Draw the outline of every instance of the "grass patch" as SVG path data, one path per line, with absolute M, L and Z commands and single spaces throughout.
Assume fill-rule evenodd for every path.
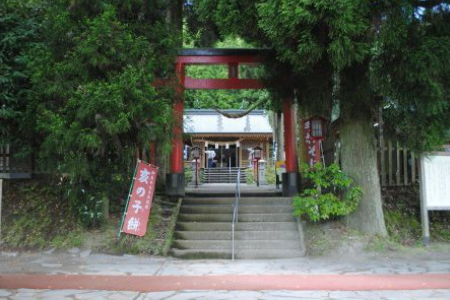
M 117 240 L 117 234 L 120 223 L 120 217 L 111 218 L 109 222 L 104 225 L 101 241 L 92 247 L 95 251 L 113 254 L 135 254 L 158 255 L 167 255 L 166 247 L 167 241 L 172 239 L 174 229 L 171 225 L 176 221 L 177 214 L 175 215 L 177 205 L 167 203 L 161 204 L 156 201 L 153 205 L 147 228 L 147 234 L 143 237 L 138 237 L 133 235 L 123 234 Z
M 69 212 L 68 205 L 59 196 L 57 190 L 53 188 L 49 185 L 39 181 L 17 181 L 9 183 L 5 193 L 2 223 L 2 247 L 5 249 L 20 249 L 24 250 L 41 249 L 52 247 L 65 248 L 81 243 L 82 238 L 81 235 L 82 228 L 76 219 Z
M 383 188 L 384 212 L 385 221 L 389 236 L 390 243 L 396 243 L 402 246 L 417 246 L 422 244 L 422 232 L 420 214 L 420 209 L 419 186 L 412 186 L 410 187 L 397 187 Z M 450 242 L 450 212 L 446 211 L 429 211 L 431 242 Z
M 317 222 L 308 222 L 304 223 L 304 230 L 307 256 L 321 256 L 331 254 L 338 254 L 342 252 L 353 251 L 358 251 L 359 248 L 363 248 L 365 237 L 357 231 L 345 226 L 339 221 L 321 221 Z
M 115 254 L 141 254 L 166 255 L 170 247 L 176 220 L 178 216 L 179 204 L 169 202 L 162 196 L 155 196 L 149 221 L 146 236 L 140 237 L 124 234 L 117 240 L 117 233 L 121 219 L 122 211 L 111 211 L 109 219 L 104 222 L 100 228 L 90 229 L 84 227 L 70 211 L 67 203 L 58 193 L 58 189 L 53 187 L 48 181 L 27 180 L 10 182 L 5 192 L 2 225 L 2 248 L 9 250 L 40 250 L 52 248 L 63 250 L 75 247 L 91 249 L 95 252 Z

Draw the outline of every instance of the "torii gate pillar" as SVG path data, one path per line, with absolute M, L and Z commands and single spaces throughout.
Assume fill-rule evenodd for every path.
M 295 127 L 294 120 L 295 120 L 293 110 L 292 99 L 288 98 L 283 100 L 282 109 L 283 107 L 285 149 L 286 165 L 286 173 L 282 173 L 282 195 L 288 197 L 293 196 L 298 193 L 300 185 L 300 175 L 298 169 L 298 161 L 296 147 Z
M 178 84 L 176 90 L 175 100 L 173 104 L 173 114 L 174 119 L 172 143 L 172 150 L 170 160 L 170 173 L 166 175 L 166 194 L 171 197 L 184 197 L 185 193 L 185 178 L 183 162 L 183 140 L 182 136 L 183 130 L 183 120 L 184 98 L 185 70 L 185 65 L 181 63 L 177 63 L 175 66 L 176 74 L 178 80 Z

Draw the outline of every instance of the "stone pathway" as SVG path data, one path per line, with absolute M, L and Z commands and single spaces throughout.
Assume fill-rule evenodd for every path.
M 242 299 L 249 300 L 267 300 L 272 299 L 283 300 L 306 299 L 310 300 L 321 299 L 337 299 L 341 300 L 346 299 L 375 299 L 382 300 L 386 299 L 391 300 L 414 300 L 425 299 L 446 300 L 450 299 L 450 290 L 430 290 L 408 291 L 338 291 L 331 292 L 321 291 L 227 291 L 223 290 L 215 291 L 176 291 L 145 293 L 133 292 L 118 292 L 91 290 L 43 290 L 19 289 L 17 290 L 0 290 L 0 299 L 6 299 L 10 300 L 21 299 L 78 299 L 82 300 L 87 299 L 92 299 L 125 300 L 129 299 L 140 300 L 207 300 L 217 300 L 221 299 L 228 300 Z
M 106 275 L 129 276 L 131 281 L 134 276 L 172 276 L 239 275 L 301 275 L 316 276 L 324 274 L 352 276 L 367 275 L 423 274 L 428 275 L 435 274 L 450 275 L 450 251 L 446 248 L 438 252 L 430 252 L 427 248 L 414 253 L 367 253 L 354 255 L 353 253 L 337 257 L 308 257 L 292 259 L 260 260 L 182 260 L 171 258 L 126 255 L 120 256 L 97 254 L 75 249 L 65 252 L 15 253 L 5 252 L 0 254 L 0 275 L 28 274 L 93 275 L 102 276 Z M 276 290 L 263 289 L 256 291 L 226 290 L 219 287 L 212 291 L 202 291 L 193 287 L 182 289 L 177 291 L 147 292 L 107 291 L 89 288 L 85 290 L 65 289 L 61 290 L 25 289 L 0 290 L 0 299 L 167 299 L 171 300 L 182 299 L 291 299 L 437 299 L 450 299 L 450 289 L 443 290 L 432 287 L 421 290 L 390 291 L 386 290 L 350 291 L 305 291 L 280 289 Z
M 134 275 L 247 275 L 260 274 L 271 275 L 332 274 L 414 274 L 437 273 L 450 273 L 450 247 L 447 253 L 429 253 L 425 250 L 415 255 L 399 254 L 392 255 L 371 253 L 355 255 L 351 253 L 347 256 L 333 257 L 307 257 L 291 259 L 247 260 L 185 260 L 169 258 L 129 255 L 115 256 L 117 255 L 91 254 L 87 255 L 82 251 L 75 251 L 60 253 L 18 253 L 14 256 L 7 252 L 0 256 L 0 274 L 15 273 L 71 274 Z

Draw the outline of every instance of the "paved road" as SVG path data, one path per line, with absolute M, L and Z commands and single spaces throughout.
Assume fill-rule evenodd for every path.
M 319 300 L 350 299 L 355 300 L 359 299 L 400 300 L 416 300 L 423 299 L 446 300 L 450 299 L 450 290 L 444 290 L 397 291 L 376 291 L 374 292 L 366 291 L 347 292 L 339 291 L 330 292 L 322 291 L 235 291 L 218 290 L 218 291 L 176 291 L 145 293 L 135 292 L 118 292 L 91 290 L 40 290 L 21 289 L 17 290 L 0 290 L 0 299 L 74 299 L 92 299 L 125 300 L 129 299 L 142 300 L 214 300 L 220 299 L 229 300 L 243 299 L 248 300 L 267 300 L 271 299 L 282 300 L 306 299 L 310 300 L 321 299 Z
M 78 251 L 72 250 L 62 253 L 51 252 L 45 253 L 5 253 L 0 256 L 0 274 L 17 273 L 74 274 L 131 275 L 194 275 L 251 275 L 255 274 L 278 275 L 333 274 L 415 274 L 438 273 L 450 273 L 450 246 L 445 253 L 429 253 L 424 250 L 416 255 L 398 254 L 392 256 L 385 254 L 375 254 L 355 255 L 350 252 L 348 256 L 330 257 L 307 257 L 292 259 L 252 260 L 191 260 L 133 255 L 116 255 L 92 254 L 88 251 Z
M 179 259 L 129 255 L 119 256 L 95 254 L 77 249 L 72 249 L 68 252 L 58 253 L 51 251 L 44 253 L 3 253 L 0 257 L 0 276 L 14 276 L 20 274 L 39 274 L 65 276 L 114 276 L 133 278 L 147 276 L 155 276 L 165 279 L 160 276 L 180 276 L 186 279 L 187 276 L 203 276 L 220 277 L 232 275 L 244 276 L 265 275 L 288 276 L 308 276 L 336 276 L 380 276 L 386 278 L 393 275 L 411 275 L 425 278 L 433 274 L 450 276 L 450 250 L 439 253 L 429 253 L 425 250 L 414 255 L 408 254 L 389 255 L 383 254 L 351 255 L 338 257 L 267 260 L 240 260 L 235 262 L 223 260 L 179 260 Z M 79 290 L 80 287 L 62 287 L 64 290 L 48 290 L 46 285 L 36 289 L 23 289 L 24 284 L 0 291 L 0 299 L 167 299 L 171 300 L 182 299 L 332 299 L 450 299 L 450 289 L 439 289 L 439 286 L 422 285 L 423 281 L 416 282 L 406 290 L 393 291 L 389 285 L 395 285 L 399 283 L 395 278 L 386 282 L 379 286 L 377 291 L 344 291 L 329 291 L 325 285 L 321 287 L 325 290 L 309 291 L 292 290 L 285 286 L 279 286 L 275 291 L 263 286 L 258 286 L 256 291 L 231 290 L 230 286 L 216 286 L 213 291 L 201 290 L 193 285 L 181 286 L 169 291 L 150 292 L 145 290 L 127 291 L 106 291 L 101 287 L 83 286 L 84 290 Z M 27 283 L 29 279 L 23 278 L 18 283 Z M 445 283 L 450 285 L 450 279 L 443 278 Z M 416 287 L 425 288 L 422 290 L 409 290 Z M 328 277 L 328 283 L 336 281 Z M 72 277 L 67 277 L 67 282 L 71 282 Z M 352 283 L 352 279 L 346 281 Z

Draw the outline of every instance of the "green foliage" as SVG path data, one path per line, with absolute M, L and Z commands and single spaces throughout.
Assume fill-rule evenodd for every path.
M 337 165 L 333 164 L 327 167 L 323 167 L 321 163 L 316 163 L 312 169 L 306 163 L 302 167 L 302 175 L 305 180 L 309 180 L 314 188 L 306 188 L 300 195 L 295 197 L 293 202 L 294 210 L 294 214 L 299 216 L 306 215 L 313 221 L 325 220 L 335 216 L 342 216 L 347 215 L 355 210 L 362 195 L 362 191 L 360 187 L 352 186 L 352 179 L 343 173 Z
M 31 137 L 27 142 L 35 147 L 40 170 L 60 174 L 64 179 L 65 197 L 73 213 L 77 213 L 86 226 L 98 226 L 103 217 L 101 213 L 101 202 L 106 198 L 116 205 L 125 197 L 134 165 L 134 158 L 137 148 L 146 149 L 149 140 L 157 140 L 164 153 L 170 148 L 170 135 L 166 134 L 172 121 L 171 114 L 172 91 L 167 88 L 156 89 L 151 84 L 157 78 L 167 78 L 173 71 L 173 63 L 179 39 L 176 32 L 166 23 L 163 4 L 156 1 L 150 5 L 143 1 L 94 1 L 87 5 L 83 2 L 61 1 L 38 1 L 43 6 L 35 19 L 20 15 L 21 7 L 12 6 L 10 14 L 0 21 L 8 31 L 2 31 L 3 42 L 11 44 L 2 54 L 7 53 L 11 67 L 20 72 L 21 68 L 26 69 L 24 83 L 27 93 L 21 85 L 11 85 L 6 92 L 17 106 L 12 105 L 0 106 L 20 113 L 8 113 L 12 119 L 11 124 L 21 124 L 18 129 L 11 126 L 7 129 L 10 136 L 20 135 L 20 128 L 26 128 L 26 135 Z M 20 102 L 15 95 L 20 93 Z M 28 24 L 33 21 L 39 25 Z
M 41 249 L 51 247 L 66 248 L 78 246 L 83 240 L 82 232 L 77 219 L 70 211 L 67 202 L 62 201 L 58 186 L 44 182 L 18 182 L 11 184 L 11 188 L 5 189 L 2 225 L 2 236 L 3 246 L 7 248 L 18 249 Z
M 418 219 L 413 215 L 408 214 L 403 211 L 397 210 L 385 210 L 384 214 L 387 228 L 390 238 L 397 243 L 400 243 L 404 245 L 411 245 L 415 243 L 420 239 L 421 235 L 421 225 Z
M 3 1 L 0 5 L 0 118 L 0 146 L 7 143 L 18 144 L 22 144 L 33 136 L 29 133 L 30 119 L 27 113 L 27 102 L 26 100 L 30 93 L 30 70 L 25 66 L 33 58 L 28 51 L 38 39 L 38 33 L 40 25 L 36 16 L 39 11 L 38 7 L 34 8 L 24 1 Z
M 435 149 L 450 140 L 450 87 L 448 83 L 450 79 L 450 9 L 432 9 L 415 12 L 413 7 L 396 2 L 386 16 L 377 45 L 373 62 L 373 73 L 372 80 L 374 85 L 385 98 L 384 103 L 385 121 L 390 134 L 395 136 L 410 148 L 419 151 Z M 414 13 L 416 18 L 409 17 Z
M 31 250 L 50 248 L 63 249 L 88 247 L 94 251 L 105 253 L 124 254 L 122 253 L 167 255 L 172 238 L 181 202 L 176 206 L 157 195 L 153 203 L 148 225 L 146 236 L 142 238 L 128 235 L 123 235 L 120 241 L 116 239 L 121 217 L 122 210 L 118 208 L 114 210 L 109 219 L 102 223 L 102 227 L 95 229 L 88 229 L 81 225 L 77 214 L 72 213 L 67 202 L 61 196 L 61 187 L 54 182 L 44 181 L 28 181 L 24 182 L 13 182 L 4 189 L 2 224 L 2 240 L 4 249 Z
M 192 166 L 189 166 L 184 168 L 185 180 L 186 185 L 190 184 L 191 183 L 194 176 L 195 172 Z
M 220 0 L 195 0 L 193 8 L 203 25 L 215 28 L 222 36 L 239 35 L 255 46 L 273 49 L 273 54 L 266 58 L 267 68 L 265 84 L 273 95 L 273 100 L 296 96 L 302 108 L 307 110 L 309 114 L 319 114 L 331 117 L 332 103 L 340 105 L 341 116 L 348 121 L 357 117 L 369 119 L 381 104 L 384 109 L 386 132 L 418 152 L 437 148 L 450 139 L 450 93 L 448 84 L 450 71 L 450 10 L 447 1 L 374 1 L 344 0 L 335 1 L 321 0 L 314 1 L 306 0 L 256 0 L 242 1 Z
M 246 180 L 246 184 L 255 184 L 256 182 L 256 177 L 255 179 L 253 168 L 248 168 L 245 170 Z
M 275 167 L 273 163 L 274 162 L 269 162 L 266 164 L 265 173 L 265 177 L 266 183 L 270 185 L 274 185 L 276 182 L 276 178 Z
M 187 90 L 185 93 L 185 104 L 186 108 L 201 109 L 209 109 L 213 108 L 226 109 L 245 109 L 253 104 L 261 101 L 265 103 L 270 102 L 270 94 L 265 90 Z M 193 65 L 186 68 L 186 75 L 193 78 L 228 78 L 228 68 L 224 65 L 211 65 L 207 66 L 197 65 Z M 222 41 L 215 43 L 215 47 L 220 48 L 248 48 L 252 46 L 241 39 L 237 37 L 229 37 Z M 261 78 L 265 72 L 259 67 L 241 66 L 239 73 L 240 78 Z

